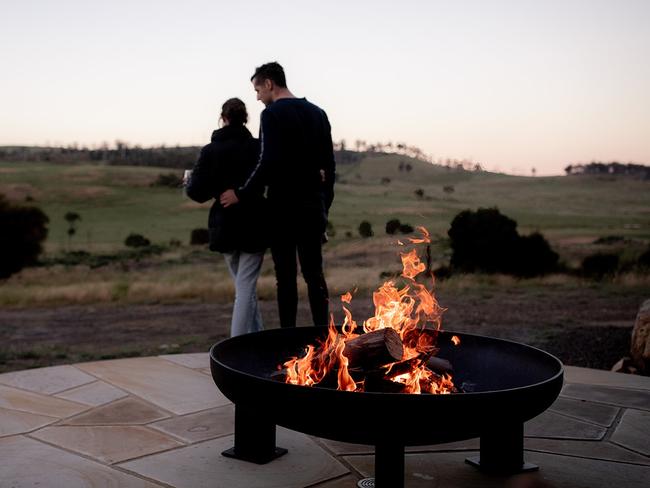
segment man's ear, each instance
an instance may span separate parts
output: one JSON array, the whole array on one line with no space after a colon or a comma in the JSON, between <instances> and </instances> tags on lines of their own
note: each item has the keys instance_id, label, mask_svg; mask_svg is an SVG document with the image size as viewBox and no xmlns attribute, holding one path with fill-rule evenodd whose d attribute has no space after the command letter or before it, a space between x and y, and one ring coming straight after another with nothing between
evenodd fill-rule
<instances>
[{"instance_id":1,"label":"man's ear","mask_svg":"<svg viewBox=\"0 0 650 488\"><path fill-rule=\"evenodd\" d=\"M264 81L264 85L267 90L272 91L274 90L275 85L273 81L269 79L265 79Z\"/></svg>"}]
</instances>

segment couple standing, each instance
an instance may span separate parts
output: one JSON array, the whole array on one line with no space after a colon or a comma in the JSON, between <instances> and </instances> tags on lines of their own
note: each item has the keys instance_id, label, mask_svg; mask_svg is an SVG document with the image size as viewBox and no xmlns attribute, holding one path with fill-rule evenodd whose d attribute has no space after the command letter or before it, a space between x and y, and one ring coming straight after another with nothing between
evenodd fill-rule
<instances>
[{"instance_id":1,"label":"couple standing","mask_svg":"<svg viewBox=\"0 0 650 488\"><path fill-rule=\"evenodd\" d=\"M314 325L327 325L329 311L329 297L323 271L322 244L327 222L327 215L333 199L335 167L330 125L325 112L305 99L296 97L288 90L283 68L276 61L258 67L251 79L258 98L266 107L261 116L259 141L253 138L245 126L248 116L244 103L235 97L224 103L221 114L222 128L213 132L212 142L202 149L186 188L187 196L200 203L215 198L209 214L210 249L223 253L235 285L236 292L230 336L262 330L262 320L257 301L256 286L266 248L270 246L276 274L279 317L281 327L295 327L298 301L297 280L297 255L306 284Z\"/></svg>"}]
</instances>

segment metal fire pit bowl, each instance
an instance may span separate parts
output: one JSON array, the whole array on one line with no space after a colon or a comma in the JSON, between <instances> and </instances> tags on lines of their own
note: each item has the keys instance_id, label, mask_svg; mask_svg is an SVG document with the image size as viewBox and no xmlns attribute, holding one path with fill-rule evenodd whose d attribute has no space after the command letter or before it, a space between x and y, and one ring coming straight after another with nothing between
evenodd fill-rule
<instances>
[{"instance_id":1,"label":"metal fire pit bowl","mask_svg":"<svg viewBox=\"0 0 650 488\"><path fill-rule=\"evenodd\" d=\"M545 411L558 397L563 381L563 366L557 358L543 351L520 343L471 334L441 332L438 337L439 357L449 360L454 368L453 381L464 393L444 395L337 391L333 389L286 384L272 377L280 364L292 357L303 355L305 347L323 339L327 333L326 328L302 327L270 330L230 338L213 346L210 351L211 371L215 384L235 405L235 446L222 454L258 463L266 463L285 453L284 449L275 446L275 426L280 425L289 429L328 439L375 446L375 478L377 487L395 488L404 487L404 446L428 445L480 437L480 456L466 460L485 472L512 473L537 469L523 460L523 423ZM452 334L461 339L459 347L451 343Z\"/></svg>"}]
</instances>

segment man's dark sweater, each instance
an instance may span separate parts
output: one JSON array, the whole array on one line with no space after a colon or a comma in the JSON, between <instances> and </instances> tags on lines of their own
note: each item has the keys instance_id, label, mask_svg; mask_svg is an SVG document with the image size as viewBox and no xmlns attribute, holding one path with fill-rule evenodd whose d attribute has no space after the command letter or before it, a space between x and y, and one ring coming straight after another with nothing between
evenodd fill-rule
<instances>
[{"instance_id":1,"label":"man's dark sweater","mask_svg":"<svg viewBox=\"0 0 650 488\"><path fill-rule=\"evenodd\" d=\"M267 194L269 205L277 210L290 209L305 214L311 214L314 210L326 216L333 199L333 191L335 167L330 125L327 116L323 110L303 98L283 98L272 103L261 113L260 136L261 150L258 164L245 184L236 191L237 197L244 201L251 195L258 194L260 187L269 186ZM321 170L325 175L323 180Z\"/></svg>"}]
</instances>

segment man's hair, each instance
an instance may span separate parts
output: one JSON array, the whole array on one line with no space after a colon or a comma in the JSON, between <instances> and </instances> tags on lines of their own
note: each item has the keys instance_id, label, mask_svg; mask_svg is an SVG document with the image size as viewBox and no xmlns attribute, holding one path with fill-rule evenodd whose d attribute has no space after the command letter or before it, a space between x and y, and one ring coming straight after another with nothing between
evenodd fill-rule
<instances>
[{"instance_id":1,"label":"man's hair","mask_svg":"<svg viewBox=\"0 0 650 488\"><path fill-rule=\"evenodd\" d=\"M231 125L242 125L246 123L248 119L247 111L244 102L237 98L231 98L224 103L222 107L221 117L226 118Z\"/></svg>"},{"instance_id":2,"label":"man's hair","mask_svg":"<svg viewBox=\"0 0 650 488\"><path fill-rule=\"evenodd\" d=\"M280 64L276 62L270 62L256 68L255 72L251 78L252 83L258 82L269 79L276 85L282 88L286 88L287 86L284 70Z\"/></svg>"}]
</instances>

